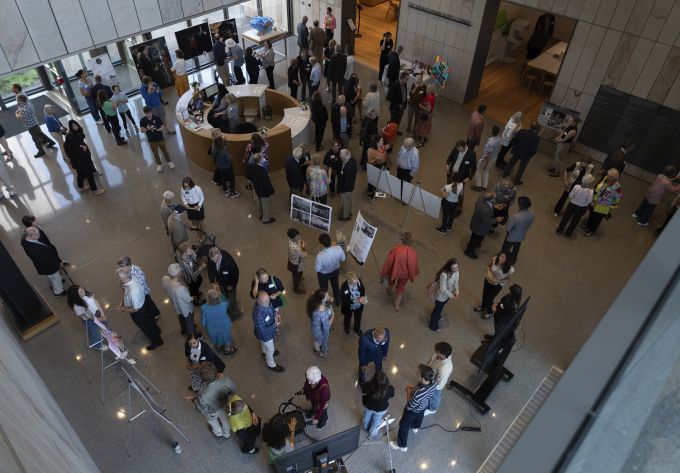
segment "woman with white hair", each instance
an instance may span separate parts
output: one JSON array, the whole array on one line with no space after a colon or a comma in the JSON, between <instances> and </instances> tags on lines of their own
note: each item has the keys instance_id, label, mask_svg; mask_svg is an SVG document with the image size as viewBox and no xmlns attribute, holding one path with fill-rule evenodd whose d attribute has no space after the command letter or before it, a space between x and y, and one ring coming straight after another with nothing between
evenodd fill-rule
<instances>
[{"instance_id":1,"label":"woman with white hair","mask_svg":"<svg viewBox=\"0 0 680 473\"><path fill-rule=\"evenodd\" d=\"M523 116L523 112L519 111L512 115L506 124L501 136L501 147L495 164L497 168L502 169L505 167L504 157L508 151L512 146L511 141L517 132L521 129Z\"/></svg>"},{"instance_id":2,"label":"woman with white hair","mask_svg":"<svg viewBox=\"0 0 680 473\"><path fill-rule=\"evenodd\" d=\"M59 118L55 116L56 108L50 104L46 104L44 107L44 118L45 124L50 134L59 145L66 162L70 160L65 156L64 147L64 136L68 131L66 127L60 122Z\"/></svg>"},{"instance_id":3,"label":"woman with white hair","mask_svg":"<svg viewBox=\"0 0 680 473\"><path fill-rule=\"evenodd\" d=\"M175 198L175 194L168 190L163 193L163 199L160 205L160 211L161 219L165 228L167 235L168 233L168 220L170 216L175 210L175 204L174 200Z\"/></svg>"},{"instance_id":4,"label":"woman with white hair","mask_svg":"<svg viewBox=\"0 0 680 473\"><path fill-rule=\"evenodd\" d=\"M168 274L162 277L161 285L171 301L177 314L182 335L191 334L195 332L193 299L186 285L180 281L179 277L182 271L181 267L178 263L173 263L168 266L167 272Z\"/></svg>"},{"instance_id":5,"label":"woman with white hair","mask_svg":"<svg viewBox=\"0 0 680 473\"><path fill-rule=\"evenodd\" d=\"M617 207L622 195L622 188L619 179L619 173L617 169L613 168L607 171L606 178L597 185L594 192L593 201L588 220L584 227L584 236L589 237L595 234L599 225L604 218L609 218L611 210Z\"/></svg>"},{"instance_id":6,"label":"woman with white hair","mask_svg":"<svg viewBox=\"0 0 680 473\"><path fill-rule=\"evenodd\" d=\"M566 236L570 237L593 200L594 192L592 188L594 183L594 176L591 174L586 174L582 179L581 183L575 184L569 193L569 197L570 201L557 229L556 230L556 235L562 235L566 226Z\"/></svg>"},{"instance_id":7,"label":"woman with white hair","mask_svg":"<svg viewBox=\"0 0 680 473\"><path fill-rule=\"evenodd\" d=\"M311 366L306 371L306 379L302 391L298 394L304 394L307 399L310 403L311 407L307 412L307 417L311 417L311 423L319 429L323 429L328 420L328 415L327 411L331 395L328 379L322 375L321 370L316 366Z\"/></svg>"}]
</instances>

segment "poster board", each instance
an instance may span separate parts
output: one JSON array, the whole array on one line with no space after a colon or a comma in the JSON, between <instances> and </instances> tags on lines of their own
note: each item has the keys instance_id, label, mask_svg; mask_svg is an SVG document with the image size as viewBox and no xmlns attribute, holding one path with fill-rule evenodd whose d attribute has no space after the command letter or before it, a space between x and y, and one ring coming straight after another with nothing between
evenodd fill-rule
<instances>
[{"instance_id":1,"label":"poster board","mask_svg":"<svg viewBox=\"0 0 680 473\"><path fill-rule=\"evenodd\" d=\"M212 51L212 42L210 30L207 23L202 23L182 30L176 31L175 35L178 47L184 54L184 60L192 59L201 55Z\"/></svg>"},{"instance_id":2,"label":"poster board","mask_svg":"<svg viewBox=\"0 0 680 473\"><path fill-rule=\"evenodd\" d=\"M226 40L227 38L231 38L237 43L239 43L238 31L237 30L236 20L232 18L219 22L209 24L210 33L213 39L213 44L215 41L215 36L218 35Z\"/></svg>"},{"instance_id":3,"label":"poster board","mask_svg":"<svg viewBox=\"0 0 680 473\"><path fill-rule=\"evenodd\" d=\"M562 132L568 125L571 121L570 118L579 118L580 112L560 106L548 101L545 101L537 118L537 122L542 126L556 132Z\"/></svg>"},{"instance_id":4,"label":"poster board","mask_svg":"<svg viewBox=\"0 0 680 473\"><path fill-rule=\"evenodd\" d=\"M348 248L349 252L360 265L364 264L367 258L376 235L377 231L377 227L371 225L365 220L359 211L355 220Z\"/></svg>"},{"instance_id":5,"label":"poster board","mask_svg":"<svg viewBox=\"0 0 680 473\"><path fill-rule=\"evenodd\" d=\"M119 85L119 81L108 53L105 53L89 59L88 62L88 67L92 72L94 76L100 76L102 79L102 83L108 86Z\"/></svg>"},{"instance_id":6,"label":"poster board","mask_svg":"<svg viewBox=\"0 0 680 473\"><path fill-rule=\"evenodd\" d=\"M172 65L168 48L164 37L161 37L140 43L130 47L130 53L133 58L141 80L143 73L139 67L138 58L139 49L144 45L147 51L147 55L152 65L153 72L151 78L162 88L168 87L174 84L174 80L170 70Z\"/></svg>"},{"instance_id":7,"label":"poster board","mask_svg":"<svg viewBox=\"0 0 680 473\"><path fill-rule=\"evenodd\" d=\"M108 327L107 323L103 322L95 316L93 319L95 323L99 328L102 336L106 341L110 351L114 354L117 359L126 359L127 355L127 351L120 336Z\"/></svg>"},{"instance_id":8,"label":"poster board","mask_svg":"<svg viewBox=\"0 0 680 473\"><path fill-rule=\"evenodd\" d=\"M290 204L290 218L295 221L327 233L330 232L332 213L332 207L292 194Z\"/></svg>"}]
</instances>

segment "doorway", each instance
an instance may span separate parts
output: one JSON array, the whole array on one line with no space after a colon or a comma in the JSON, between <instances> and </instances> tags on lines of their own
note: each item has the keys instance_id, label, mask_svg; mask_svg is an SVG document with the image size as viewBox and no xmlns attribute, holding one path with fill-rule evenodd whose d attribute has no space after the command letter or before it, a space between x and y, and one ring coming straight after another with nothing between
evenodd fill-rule
<instances>
[{"instance_id":1,"label":"doorway","mask_svg":"<svg viewBox=\"0 0 680 473\"><path fill-rule=\"evenodd\" d=\"M465 104L470 108L475 110L480 103L488 106L487 115L504 124L514 112L520 111L524 113L525 121L536 119L544 102L549 99L576 25L576 20L505 1L501 1L490 43L489 50L477 97ZM545 25L543 31L541 25Z\"/></svg>"},{"instance_id":2,"label":"doorway","mask_svg":"<svg viewBox=\"0 0 680 473\"><path fill-rule=\"evenodd\" d=\"M361 0L357 2L357 8L356 17L359 28L360 37L355 37L355 59L365 65L378 69L379 65L380 47L380 42L385 32L391 32L393 38L396 38L400 4L399 0Z\"/></svg>"}]
</instances>

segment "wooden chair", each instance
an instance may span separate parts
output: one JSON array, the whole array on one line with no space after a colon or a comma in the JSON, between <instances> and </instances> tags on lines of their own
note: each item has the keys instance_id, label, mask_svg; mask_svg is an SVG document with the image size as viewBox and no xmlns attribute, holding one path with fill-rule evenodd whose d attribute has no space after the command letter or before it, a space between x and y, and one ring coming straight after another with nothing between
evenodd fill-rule
<instances>
[{"instance_id":1,"label":"wooden chair","mask_svg":"<svg viewBox=\"0 0 680 473\"><path fill-rule=\"evenodd\" d=\"M539 93L542 95L547 91L548 92L552 91L556 83L556 78L551 76L543 80Z\"/></svg>"},{"instance_id":2,"label":"wooden chair","mask_svg":"<svg viewBox=\"0 0 680 473\"><path fill-rule=\"evenodd\" d=\"M399 2L394 0L388 0L389 2L388 9L386 13L386 19L389 19L390 14L392 14L393 21L397 21L398 17Z\"/></svg>"},{"instance_id":3,"label":"wooden chair","mask_svg":"<svg viewBox=\"0 0 680 473\"><path fill-rule=\"evenodd\" d=\"M535 84L538 84L540 78L537 72L533 70L528 70L524 76L523 86L524 85L529 90L531 90Z\"/></svg>"}]
</instances>

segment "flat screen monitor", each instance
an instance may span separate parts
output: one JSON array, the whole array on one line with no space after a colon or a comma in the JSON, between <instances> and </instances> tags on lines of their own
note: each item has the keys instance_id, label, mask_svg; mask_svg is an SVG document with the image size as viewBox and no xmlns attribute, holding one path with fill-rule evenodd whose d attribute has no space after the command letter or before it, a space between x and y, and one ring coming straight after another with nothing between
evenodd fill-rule
<instances>
[{"instance_id":1,"label":"flat screen monitor","mask_svg":"<svg viewBox=\"0 0 680 473\"><path fill-rule=\"evenodd\" d=\"M239 43L238 33L235 19L228 19L223 21L209 24L209 26L212 37L215 42L215 36L217 35L225 39L231 38L237 43Z\"/></svg>"},{"instance_id":2,"label":"flat screen monitor","mask_svg":"<svg viewBox=\"0 0 680 473\"><path fill-rule=\"evenodd\" d=\"M210 100L219 93L218 84L216 83L205 88L203 91L204 100Z\"/></svg>"},{"instance_id":3,"label":"flat screen monitor","mask_svg":"<svg viewBox=\"0 0 680 473\"><path fill-rule=\"evenodd\" d=\"M184 54L184 59L190 59L212 51L212 43L211 41L209 27L207 23L204 23L182 30L175 32L178 47Z\"/></svg>"},{"instance_id":4,"label":"flat screen monitor","mask_svg":"<svg viewBox=\"0 0 680 473\"><path fill-rule=\"evenodd\" d=\"M357 449L359 444L360 426L356 426L327 438L306 446L299 448L292 452L276 458L275 462L275 467L276 473L282 473L303 472L316 467L317 456L322 453L326 453L329 461L336 460L351 453Z\"/></svg>"}]
</instances>

